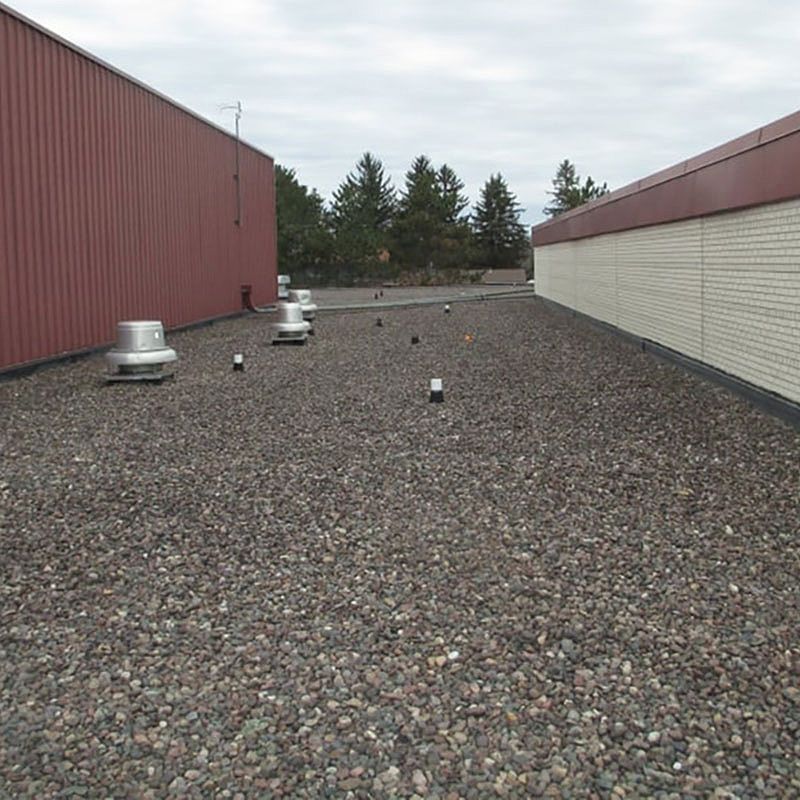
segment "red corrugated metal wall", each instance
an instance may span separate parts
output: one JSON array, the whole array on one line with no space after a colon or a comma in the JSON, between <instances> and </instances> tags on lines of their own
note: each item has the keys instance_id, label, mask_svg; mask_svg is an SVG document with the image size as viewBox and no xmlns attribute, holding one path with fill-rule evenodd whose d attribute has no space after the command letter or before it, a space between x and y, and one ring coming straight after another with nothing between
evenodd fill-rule
<instances>
[{"instance_id":1,"label":"red corrugated metal wall","mask_svg":"<svg viewBox=\"0 0 800 800\"><path fill-rule=\"evenodd\" d=\"M32 361L111 342L119 319L157 318L170 327L230 313L241 308L241 284L251 284L255 303L264 304L276 300L276 264L274 166L271 158L244 144L240 145L242 225L236 226L235 139L156 94L68 46L0 6L0 370Z\"/></svg>"}]
</instances>

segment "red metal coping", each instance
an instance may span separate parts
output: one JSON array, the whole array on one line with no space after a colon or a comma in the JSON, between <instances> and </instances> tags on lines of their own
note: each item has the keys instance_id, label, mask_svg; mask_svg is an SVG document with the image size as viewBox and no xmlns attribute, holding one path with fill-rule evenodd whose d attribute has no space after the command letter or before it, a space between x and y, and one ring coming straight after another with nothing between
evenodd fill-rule
<instances>
[{"instance_id":1,"label":"red metal coping","mask_svg":"<svg viewBox=\"0 0 800 800\"><path fill-rule=\"evenodd\" d=\"M800 158L800 110L694 157L634 182L598 199L534 227L532 233L534 244L538 246L701 216L800 197L800 171L791 168Z\"/></svg>"}]
</instances>

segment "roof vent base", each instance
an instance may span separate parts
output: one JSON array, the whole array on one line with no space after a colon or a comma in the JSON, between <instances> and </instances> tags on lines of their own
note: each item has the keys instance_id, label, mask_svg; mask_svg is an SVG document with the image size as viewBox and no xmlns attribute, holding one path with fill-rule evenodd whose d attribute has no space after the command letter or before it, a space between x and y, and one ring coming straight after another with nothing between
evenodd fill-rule
<instances>
[{"instance_id":1,"label":"roof vent base","mask_svg":"<svg viewBox=\"0 0 800 800\"><path fill-rule=\"evenodd\" d=\"M174 373L170 372L164 372L160 370L154 370L145 372L127 372L121 371L117 373L106 376L106 383L131 382L137 381L140 382L149 382L160 383L165 380L174 378Z\"/></svg>"}]
</instances>

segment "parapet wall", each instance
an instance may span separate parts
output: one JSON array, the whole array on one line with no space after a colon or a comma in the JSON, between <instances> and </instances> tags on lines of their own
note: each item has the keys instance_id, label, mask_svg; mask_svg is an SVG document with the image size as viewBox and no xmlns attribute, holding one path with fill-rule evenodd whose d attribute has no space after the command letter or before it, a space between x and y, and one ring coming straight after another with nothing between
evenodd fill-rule
<instances>
[{"instance_id":1,"label":"parapet wall","mask_svg":"<svg viewBox=\"0 0 800 800\"><path fill-rule=\"evenodd\" d=\"M698 217L800 197L800 171L794 167L800 160L800 113L799 111L706 152L632 183L580 207L534 227L534 243L538 246Z\"/></svg>"},{"instance_id":2,"label":"parapet wall","mask_svg":"<svg viewBox=\"0 0 800 800\"><path fill-rule=\"evenodd\" d=\"M736 211L535 247L536 290L540 295L646 339L651 340L792 401L800 403L800 199Z\"/></svg>"},{"instance_id":3,"label":"parapet wall","mask_svg":"<svg viewBox=\"0 0 800 800\"><path fill-rule=\"evenodd\" d=\"M800 402L800 168L800 115L799 111L702 154L654 174L533 228L536 293L645 339L650 340L796 403Z\"/></svg>"}]
</instances>

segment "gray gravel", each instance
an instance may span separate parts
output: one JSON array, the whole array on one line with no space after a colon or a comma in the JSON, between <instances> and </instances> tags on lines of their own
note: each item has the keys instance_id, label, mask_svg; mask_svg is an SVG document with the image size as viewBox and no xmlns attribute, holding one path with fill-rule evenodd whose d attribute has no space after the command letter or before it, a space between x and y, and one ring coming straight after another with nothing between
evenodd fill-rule
<instances>
[{"instance_id":1,"label":"gray gravel","mask_svg":"<svg viewBox=\"0 0 800 800\"><path fill-rule=\"evenodd\" d=\"M159 386L102 385L100 356L0 384L0 797L291 798L690 797L800 797L800 594L798 590L800 434L731 395L538 302L517 300L397 310L381 310L382 329L371 313L324 316L307 348L267 346L269 317L249 317L169 337L180 356L176 379ZM427 402L431 377L444 379L445 404ZM246 372L230 371L234 351L245 353Z\"/></svg>"}]
</instances>

